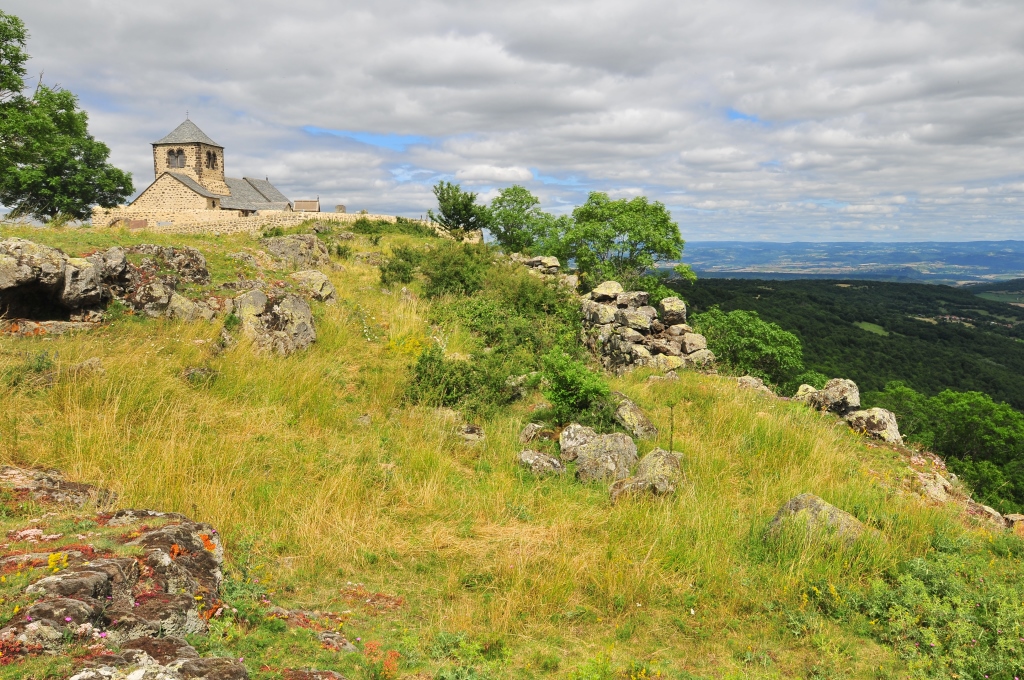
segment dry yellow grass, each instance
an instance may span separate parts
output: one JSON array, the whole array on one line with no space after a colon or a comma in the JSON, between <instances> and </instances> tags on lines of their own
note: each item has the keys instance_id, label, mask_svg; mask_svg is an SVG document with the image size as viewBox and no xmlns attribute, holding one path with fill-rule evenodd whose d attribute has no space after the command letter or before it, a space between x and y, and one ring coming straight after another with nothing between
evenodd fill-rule
<instances>
[{"instance_id":1,"label":"dry yellow grass","mask_svg":"<svg viewBox=\"0 0 1024 680\"><path fill-rule=\"evenodd\" d=\"M744 665L737 650L770 647L777 659L765 676L800 674L822 657L851 677L869 677L871 668L892 661L888 651L838 628L822 625L817 642L787 634L776 608L797 604L796 591L810 577L850 583L865 582L907 556L924 553L932 527L952 520L879 483L878 476L898 477L901 463L885 448L869 448L836 420L737 388L730 379L684 372L679 381L651 383L640 373L612 381L650 413L668 446L669 404L675 405L675 448L684 453L686 481L672 498L609 503L605 487L578 485L569 478L536 480L516 468L517 434L532 412L528 401L482 424L488 439L476 448L465 444L454 431L461 421L402 401L410 364L424 341L437 332L426 324L427 301L380 290L375 268L351 262L329 273L340 294L338 305L315 307L319 340L310 350L285 358L257 353L245 343L219 354L213 351L221 325L126 319L96 332L51 339L0 339L0 376L35 353L48 352L63 366L99 356L106 373L65 379L48 389L3 386L0 451L5 462L62 469L71 477L117 490L120 505L182 512L217 526L228 541L229 559L262 565L283 603L328 607L349 580L408 598L399 626L426 642L439 631L462 631L481 638L500 636L514 652L503 673L531 675L529 653L552 649L564 658L562 673L605 648L619 660L658 657L679 668L720 677L730 672L760 673ZM787 555L763 548L759 533L784 500L808 490L865 518L877 518L884 537L832 552L806 545ZM217 268L228 266L222 256L246 244L243 239L161 238L161 242L196 244ZM112 236L33 232L72 251ZM217 376L207 385L193 385L179 376L191 366L209 366ZM372 419L368 427L356 422L365 413Z\"/></svg>"}]
</instances>

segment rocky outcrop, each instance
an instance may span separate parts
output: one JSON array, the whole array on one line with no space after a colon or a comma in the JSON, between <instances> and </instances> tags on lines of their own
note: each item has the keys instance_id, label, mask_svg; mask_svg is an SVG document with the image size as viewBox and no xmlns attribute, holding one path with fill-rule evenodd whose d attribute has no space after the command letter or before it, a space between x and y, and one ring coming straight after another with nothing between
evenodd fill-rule
<instances>
[{"instance_id":1,"label":"rocky outcrop","mask_svg":"<svg viewBox=\"0 0 1024 680\"><path fill-rule=\"evenodd\" d=\"M568 461L572 461L576 460L579 448L588 442L599 436L594 429L576 423L572 423L562 430L559 436L559 445L562 459Z\"/></svg>"},{"instance_id":2,"label":"rocky outcrop","mask_svg":"<svg viewBox=\"0 0 1024 680\"><path fill-rule=\"evenodd\" d=\"M840 415L844 415L860 408L860 397L857 385L851 380L836 378L828 381L824 388L810 394L807 398L807 403L814 408L824 411L829 411Z\"/></svg>"},{"instance_id":3,"label":"rocky outcrop","mask_svg":"<svg viewBox=\"0 0 1024 680\"><path fill-rule=\"evenodd\" d=\"M854 411L846 415L845 419L852 429L865 435L888 443L903 446L903 441L899 431L895 414L885 409L879 408L871 408L872 409Z\"/></svg>"},{"instance_id":4,"label":"rocky outcrop","mask_svg":"<svg viewBox=\"0 0 1024 680\"><path fill-rule=\"evenodd\" d=\"M528 449L525 449L518 454L518 463L523 467L538 475L561 474L565 472L565 467L561 460L549 454Z\"/></svg>"},{"instance_id":5,"label":"rocky outcrop","mask_svg":"<svg viewBox=\"0 0 1024 680\"><path fill-rule=\"evenodd\" d=\"M336 289L325 274L318 270L304 270L292 274L288 277L296 282L301 288L309 293L312 299L323 302L332 303L336 301L337 297Z\"/></svg>"},{"instance_id":6,"label":"rocky outcrop","mask_svg":"<svg viewBox=\"0 0 1024 680\"><path fill-rule=\"evenodd\" d=\"M13 618L0 631L0 643L7 654L48 652L62 654L71 645L89 645L104 652L96 657L103 665L77 673L76 678L246 678L246 671L240 663L223 659L201 659L183 636L205 632L211 611L204 611L205 603L216 604L220 590L224 552L219 536L211 526L177 514L143 510L126 510L92 515L96 531L106 530L103 538L92 546L76 542L74 550L58 548L41 553L22 553L3 558L4 567L15 566L35 576L24 590L34 601L25 608L24 617ZM59 473L6 467L0 473L0 486L15 497L28 499L81 519L83 510L113 496L88 485L67 482ZM8 539L11 549L44 531L32 528L10 533ZM119 556L110 550L113 541L134 552L131 556ZM39 537L52 542L62 537L58 534ZM52 511L43 518L60 514Z\"/></svg>"},{"instance_id":7,"label":"rocky outcrop","mask_svg":"<svg viewBox=\"0 0 1024 680\"><path fill-rule=\"evenodd\" d=\"M252 340L261 349L274 351L282 355L287 355L311 345L317 338L310 307L306 301L294 294L271 298L258 290L253 290L234 298L232 307L233 312L241 321L243 333Z\"/></svg>"},{"instance_id":8,"label":"rocky outcrop","mask_svg":"<svg viewBox=\"0 0 1024 680\"><path fill-rule=\"evenodd\" d=\"M624 434L617 433L597 436L576 448L576 480L583 482L620 480L629 476L630 470L637 460L637 449L634 441Z\"/></svg>"},{"instance_id":9,"label":"rocky outcrop","mask_svg":"<svg viewBox=\"0 0 1024 680\"><path fill-rule=\"evenodd\" d=\"M706 339L685 324L686 307L682 300L672 297L662 300L656 308L649 305L649 295L642 291L625 292L619 283L610 281L600 284L584 297L582 305L585 344L601 361L605 368L620 373L641 366L647 366L665 372L684 367L707 367L713 363L715 357L707 348Z\"/></svg>"},{"instance_id":10,"label":"rocky outcrop","mask_svg":"<svg viewBox=\"0 0 1024 680\"><path fill-rule=\"evenodd\" d=\"M747 375L749 376L743 376L737 379L737 382L740 388L753 390L768 396L775 396L775 393L765 384L761 378Z\"/></svg>"},{"instance_id":11,"label":"rocky outcrop","mask_svg":"<svg viewBox=\"0 0 1024 680\"><path fill-rule=\"evenodd\" d=\"M638 439L655 439L659 433L657 429L642 410L632 401L622 394L614 391L612 397L616 408L614 416L616 422Z\"/></svg>"},{"instance_id":12,"label":"rocky outcrop","mask_svg":"<svg viewBox=\"0 0 1024 680\"><path fill-rule=\"evenodd\" d=\"M266 238L262 239L261 244L271 256L284 265L296 268L313 268L330 264L329 252L326 246L317 236L309 234L303 234Z\"/></svg>"},{"instance_id":13,"label":"rocky outcrop","mask_svg":"<svg viewBox=\"0 0 1024 680\"><path fill-rule=\"evenodd\" d=\"M642 459L634 476L614 482L610 488L610 495L613 503L617 502L621 497L630 495L649 494L657 496L673 494L682 476L680 459L682 455L675 452L670 452L657 448L649 453Z\"/></svg>"},{"instance_id":14,"label":"rocky outcrop","mask_svg":"<svg viewBox=\"0 0 1024 680\"><path fill-rule=\"evenodd\" d=\"M810 493L803 493L790 500L781 507L769 525L768 535L778 535L787 523L805 522L809 537L827 534L834 534L847 543L853 543L866 529L862 523L850 514L826 502L822 499Z\"/></svg>"}]
</instances>

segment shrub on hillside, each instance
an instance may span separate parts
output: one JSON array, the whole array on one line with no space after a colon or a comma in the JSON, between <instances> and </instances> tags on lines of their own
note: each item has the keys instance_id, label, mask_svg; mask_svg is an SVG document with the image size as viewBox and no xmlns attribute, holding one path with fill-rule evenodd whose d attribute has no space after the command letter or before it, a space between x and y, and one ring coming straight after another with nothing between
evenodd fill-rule
<instances>
[{"instance_id":1,"label":"shrub on hillside","mask_svg":"<svg viewBox=\"0 0 1024 680\"><path fill-rule=\"evenodd\" d=\"M457 405L461 400L477 388L479 381L477 374L467 362L446 358L442 348L436 345L432 345L424 350L419 356L413 370L413 379L407 391L407 395L412 402L433 406L442 406L449 407Z\"/></svg>"},{"instance_id":2,"label":"shrub on hillside","mask_svg":"<svg viewBox=\"0 0 1024 680\"><path fill-rule=\"evenodd\" d=\"M416 268L423 257L421 252L408 246L398 246L392 249L392 256L385 261L380 267L381 284L387 286L396 283L408 284L413 280Z\"/></svg>"},{"instance_id":3,"label":"shrub on hillside","mask_svg":"<svg viewBox=\"0 0 1024 680\"><path fill-rule=\"evenodd\" d=\"M692 318L694 327L707 338L708 346L720 361L735 371L759 377L778 385L786 384L803 371L802 350L800 340L793 334L772 323L761 320L757 313L738 310L726 313L714 306L709 310Z\"/></svg>"},{"instance_id":4,"label":"shrub on hillside","mask_svg":"<svg viewBox=\"0 0 1024 680\"><path fill-rule=\"evenodd\" d=\"M560 423L567 423L571 421L606 423L610 420L611 407L609 401L610 391L608 386L600 375L592 371L582 362L568 355L560 348L555 348L543 357L543 374L548 384L543 390L544 395L551 403L554 417Z\"/></svg>"},{"instance_id":5,"label":"shrub on hillside","mask_svg":"<svg viewBox=\"0 0 1024 680\"><path fill-rule=\"evenodd\" d=\"M371 220L365 217L360 217L352 223L351 232L371 236L378 236L386 234L402 234L421 237L437 237L438 235L435 229L421 222L401 217L397 217L394 222L386 220Z\"/></svg>"},{"instance_id":6,"label":"shrub on hillside","mask_svg":"<svg viewBox=\"0 0 1024 680\"><path fill-rule=\"evenodd\" d=\"M425 292L430 297L437 297L447 294L470 295L480 290L483 286L486 274L492 262L491 253L484 245L446 242L426 254L421 265L421 270L427 280Z\"/></svg>"}]
</instances>

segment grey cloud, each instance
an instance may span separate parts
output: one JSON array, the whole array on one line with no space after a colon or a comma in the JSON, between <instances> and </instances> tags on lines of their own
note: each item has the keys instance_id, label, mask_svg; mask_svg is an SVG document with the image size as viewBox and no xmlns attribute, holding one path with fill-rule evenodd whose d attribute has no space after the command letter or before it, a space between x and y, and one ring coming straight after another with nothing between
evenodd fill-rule
<instances>
[{"instance_id":1,"label":"grey cloud","mask_svg":"<svg viewBox=\"0 0 1024 680\"><path fill-rule=\"evenodd\" d=\"M80 94L88 105L95 134L111 146L113 161L134 172L140 189L152 178L148 144L178 124L186 109L203 129L227 148L228 173L269 176L292 197L320 195L324 203L419 216L432 204L430 185L439 178L462 180L485 196L514 181L530 186L553 211L564 212L595 189L623 196L644 193L671 206L686 238L857 239L868 231L878 239L1011 238L1023 234L1024 153L1024 15L1015 0L893 0L836 2L729 0L698 4L666 0L515 3L465 0L240 2L92 0L8 0L5 9L24 18L32 32L30 67ZM401 151L303 131L307 127L426 137Z\"/></svg>"}]
</instances>

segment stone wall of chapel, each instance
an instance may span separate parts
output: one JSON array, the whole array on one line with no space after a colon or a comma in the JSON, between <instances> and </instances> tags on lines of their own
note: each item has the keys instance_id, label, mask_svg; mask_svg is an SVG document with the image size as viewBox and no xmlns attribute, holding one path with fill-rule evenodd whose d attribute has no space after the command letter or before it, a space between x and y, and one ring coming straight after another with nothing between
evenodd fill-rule
<instances>
[{"instance_id":1,"label":"stone wall of chapel","mask_svg":"<svg viewBox=\"0 0 1024 680\"><path fill-rule=\"evenodd\" d=\"M176 179L168 175L163 175L134 200L128 210L157 210L161 211L206 210L219 207L216 199L208 199L196 193Z\"/></svg>"},{"instance_id":2,"label":"stone wall of chapel","mask_svg":"<svg viewBox=\"0 0 1024 680\"><path fill-rule=\"evenodd\" d=\"M213 193L224 195L228 195L230 191L225 182L224 159L223 149L205 144L195 143L191 144L167 144L153 145L155 178L167 170L189 176ZM180 149L184 152L185 160L185 168L169 167L167 155L169 151L176 151ZM209 169L205 167L207 151L217 155L217 169Z\"/></svg>"}]
</instances>

